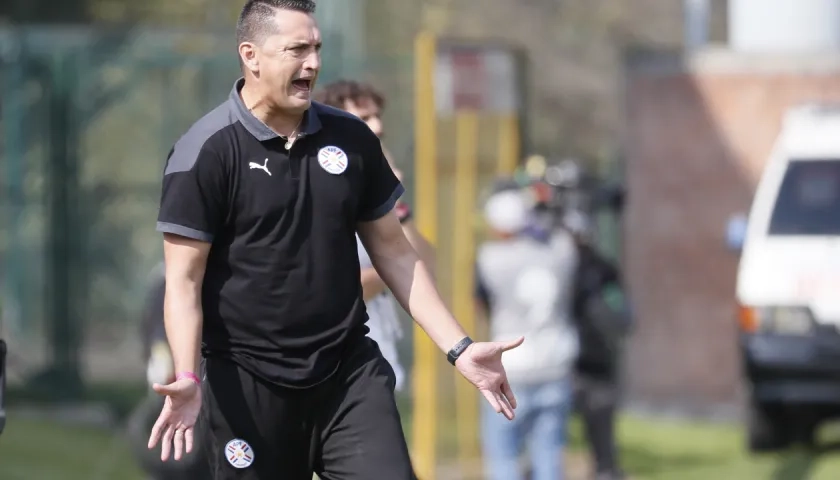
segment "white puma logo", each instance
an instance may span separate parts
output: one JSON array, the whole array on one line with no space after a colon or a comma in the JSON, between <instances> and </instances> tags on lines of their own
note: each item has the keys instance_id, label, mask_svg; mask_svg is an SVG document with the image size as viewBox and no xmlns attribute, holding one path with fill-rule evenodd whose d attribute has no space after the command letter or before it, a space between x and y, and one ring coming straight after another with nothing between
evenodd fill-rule
<instances>
[{"instance_id":1,"label":"white puma logo","mask_svg":"<svg viewBox=\"0 0 840 480\"><path fill-rule=\"evenodd\" d=\"M270 176L271 176L271 172L267 169L267 164L269 160L270 159L266 158L264 164L265 165L258 165L260 164L254 162L250 162L249 165L250 169L260 169L264 171Z\"/></svg>"}]
</instances>

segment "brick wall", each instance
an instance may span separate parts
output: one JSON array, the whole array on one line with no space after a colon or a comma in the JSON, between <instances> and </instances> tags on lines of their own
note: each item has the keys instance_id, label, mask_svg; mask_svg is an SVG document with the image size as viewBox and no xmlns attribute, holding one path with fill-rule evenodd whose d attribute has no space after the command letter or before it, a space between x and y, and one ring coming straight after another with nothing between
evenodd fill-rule
<instances>
[{"instance_id":1,"label":"brick wall","mask_svg":"<svg viewBox=\"0 0 840 480\"><path fill-rule=\"evenodd\" d=\"M735 279L738 257L725 248L725 228L730 214L748 211L764 162L779 131L784 110L797 103L816 100L840 101L840 61L828 58L748 58L725 52L710 52L688 60L650 54L628 62L625 92L625 124L623 139L629 196L625 222L627 275L639 321L628 352L628 392L631 398L660 408L667 405L704 409L717 405L738 406L741 393L741 377L734 310Z\"/></svg>"}]
</instances>

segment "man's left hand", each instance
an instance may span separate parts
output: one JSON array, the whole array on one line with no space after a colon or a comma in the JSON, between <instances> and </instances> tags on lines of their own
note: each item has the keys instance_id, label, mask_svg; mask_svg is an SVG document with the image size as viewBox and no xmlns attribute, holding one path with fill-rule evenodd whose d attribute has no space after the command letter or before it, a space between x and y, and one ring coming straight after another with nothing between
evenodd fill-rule
<instances>
[{"instance_id":1,"label":"man's left hand","mask_svg":"<svg viewBox=\"0 0 840 480\"><path fill-rule=\"evenodd\" d=\"M510 421L515 417L516 399L508 382L502 362L502 353L517 347L523 343L524 336L510 342L477 342L470 345L458 358L455 363L457 368L466 379L477 387L497 413L503 413Z\"/></svg>"}]
</instances>

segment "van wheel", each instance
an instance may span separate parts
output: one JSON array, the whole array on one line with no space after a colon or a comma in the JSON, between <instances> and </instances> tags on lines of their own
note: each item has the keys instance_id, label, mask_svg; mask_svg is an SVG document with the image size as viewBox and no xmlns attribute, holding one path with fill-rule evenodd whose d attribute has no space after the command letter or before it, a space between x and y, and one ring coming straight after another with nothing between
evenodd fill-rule
<instances>
[{"instance_id":1,"label":"van wheel","mask_svg":"<svg viewBox=\"0 0 840 480\"><path fill-rule=\"evenodd\" d=\"M780 408L752 402L750 406L747 419L748 447L752 453L757 453L781 450L791 446L793 442L792 433Z\"/></svg>"}]
</instances>

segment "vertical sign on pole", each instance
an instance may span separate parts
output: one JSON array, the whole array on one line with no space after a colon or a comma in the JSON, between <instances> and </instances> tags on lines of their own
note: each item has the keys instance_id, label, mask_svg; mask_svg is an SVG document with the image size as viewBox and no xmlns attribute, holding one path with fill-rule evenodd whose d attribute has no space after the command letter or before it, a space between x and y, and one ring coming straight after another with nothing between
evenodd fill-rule
<instances>
[{"instance_id":1,"label":"vertical sign on pole","mask_svg":"<svg viewBox=\"0 0 840 480\"><path fill-rule=\"evenodd\" d=\"M497 150L498 152L497 175L501 176L513 174L519 161L521 146L519 120L518 115L514 114L500 114L498 117L498 133Z\"/></svg>"},{"instance_id":2,"label":"vertical sign on pole","mask_svg":"<svg viewBox=\"0 0 840 480\"><path fill-rule=\"evenodd\" d=\"M496 119L498 124L497 163L497 175L509 175L513 173L520 158L520 148L519 113L521 108L520 101L520 88L517 81L517 60L514 54L510 51L495 49L487 52L485 56L486 68L489 73L489 88L493 93L494 98L489 108Z\"/></svg>"},{"instance_id":3,"label":"vertical sign on pole","mask_svg":"<svg viewBox=\"0 0 840 480\"><path fill-rule=\"evenodd\" d=\"M480 118L484 116L496 119L499 124L496 143L497 157L494 168L495 173L511 173L518 161L520 145L519 121L520 97L515 56L510 49L484 45L443 42L427 33L421 33L415 40L415 144L416 216L419 230L433 245L438 246L438 140L436 126L439 117L453 117L455 121L456 149L455 168L455 213L453 226L452 297L454 314L470 334L476 335L476 314L473 301L474 267L476 235L473 229L478 187ZM415 467L421 479L435 479L437 427L439 420L437 398L437 348L420 328L416 326L414 337L413 400L414 398L412 444ZM474 388L459 377L456 381L459 454L463 461L478 458L478 395Z\"/></svg>"},{"instance_id":4,"label":"vertical sign on pole","mask_svg":"<svg viewBox=\"0 0 840 480\"><path fill-rule=\"evenodd\" d=\"M455 127L455 209L452 229L453 241L453 258L451 266L453 312L470 336L476 337L475 311L473 301L473 271L475 239L474 220L477 193L479 122L478 115L484 105L484 97L486 77L483 58L480 51L473 49L450 49L446 58L452 70L452 101L454 105ZM477 436L478 426L478 398L474 388L455 371L457 425L459 456L464 467L467 461L478 456Z\"/></svg>"},{"instance_id":5,"label":"vertical sign on pole","mask_svg":"<svg viewBox=\"0 0 840 480\"><path fill-rule=\"evenodd\" d=\"M479 173L479 119L483 116L495 118L500 122L498 131L496 173L512 173L519 157L519 93L515 57L511 50L486 45L439 41L436 53L435 72L435 103L438 115L454 117L456 142L455 173L455 215L452 230L454 248L451 269L453 289L453 313L470 335L477 335L476 314L473 301L476 233L473 227L476 213L477 189ZM456 373L456 402L459 454L462 466L478 457L478 443L479 425L477 391Z\"/></svg>"},{"instance_id":6,"label":"vertical sign on pole","mask_svg":"<svg viewBox=\"0 0 840 480\"><path fill-rule=\"evenodd\" d=\"M436 42L432 34L422 33L415 39L415 159L414 163L416 183L415 214L419 230L433 246L437 245L438 213L436 116L435 112L434 69ZM419 478L433 480L436 475L436 443L438 418L437 403L437 362L438 356L437 347L419 326L415 326L414 336L413 400L412 444L415 468Z\"/></svg>"},{"instance_id":7,"label":"vertical sign on pole","mask_svg":"<svg viewBox=\"0 0 840 480\"><path fill-rule=\"evenodd\" d=\"M453 313L471 337L476 337L476 315L474 303L474 256L475 242L474 221L476 209L478 171L478 116L475 111L466 110L457 114L455 123L456 145L455 186L455 209L452 230L453 234L452 291ZM456 369L457 421L459 452L463 462L478 457L478 401L476 389L459 375Z\"/></svg>"}]
</instances>

